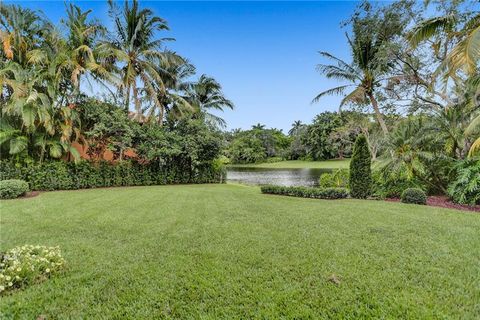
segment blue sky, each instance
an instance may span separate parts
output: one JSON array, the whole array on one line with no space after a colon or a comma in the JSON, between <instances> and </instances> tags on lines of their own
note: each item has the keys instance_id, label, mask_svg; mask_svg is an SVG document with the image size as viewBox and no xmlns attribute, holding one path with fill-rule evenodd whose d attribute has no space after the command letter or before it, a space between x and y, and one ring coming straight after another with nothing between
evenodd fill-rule
<instances>
[{"instance_id":1,"label":"blue sky","mask_svg":"<svg viewBox=\"0 0 480 320\"><path fill-rule=\"evenodd\" d=\"M312 98L321 91L337 84L335 81L322 78L315 70L315 65L322 61L317 51L327 51L345 59L350 59L345 36L345 29L340 27L341 22L347 19L356 6L356 2L343 1L323 2L234 2L227 1L207 2L187 2L141 1L141 5L153 9L155 13L168 21L171 31L163 33L163 37L174 37L177 41L169 43L168 47L188 58L197 68L199 74L205 73L217 79L223 85L225 94L236 104L235 110L222 113L228 124L228 129L237 128L248 129L252 124L260 123L288 131L293 120L311 121L317 113L327 110L337 110L339 97L325 97L319 104L311 105ZM57 22L65 15L64 1L42 1L32 2L22 1L16 3L36 9L41 9L52 21ZM106 1L74 1L84 9L93 9L93 15L108 25L107 6Z\"/></svg>"}]
</instances>

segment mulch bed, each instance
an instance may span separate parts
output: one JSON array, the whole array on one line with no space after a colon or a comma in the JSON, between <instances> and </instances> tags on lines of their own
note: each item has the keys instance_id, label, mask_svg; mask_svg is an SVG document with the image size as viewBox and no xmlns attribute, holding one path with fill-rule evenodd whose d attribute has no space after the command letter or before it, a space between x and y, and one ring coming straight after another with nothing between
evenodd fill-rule
<instances>
[{"instance_id":1,"label":"mulch bed","mask_svg":"<svg viewBox=\"0 0 480 320\"><path fill-rule=\"evenodd\" d=\"M20 197L20 199L29 198L35 197L39 195L41 193L38 191L30 191L32 192L27 192L24 196Z\"/></svg>"},{"instance_id":2,"label":"mulch bed","mask_svg":"<svg viewBox=\"0 0 480 320\"><path fill-rule=\"evenodd\" d=\"M441 207L445 208L456 209L465 211L480 212L480 205L471 206L458 204L452 202L445 196L429 196L427 199L427 205L430 206ZM400 198L388 198L390 199L386 199L386 201L396 202L400 202Z\"/></svg>"}]
</instances>

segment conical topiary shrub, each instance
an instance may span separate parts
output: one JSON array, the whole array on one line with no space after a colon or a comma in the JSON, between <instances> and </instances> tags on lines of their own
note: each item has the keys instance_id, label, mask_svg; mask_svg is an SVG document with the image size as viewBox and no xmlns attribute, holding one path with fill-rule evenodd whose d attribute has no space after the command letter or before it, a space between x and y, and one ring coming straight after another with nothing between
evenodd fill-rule
<instances>
[{"instance_id":1,"label":"conical topiary shrub","mask_svg":"<svg viewBox=\"0 0 480 320\"><path fill-rule=\"evenodd\" d=\"M366 138L364 135L359 135L357 138L354 146L352 158L350 164L350 174L349 178L350 188L350 193L353 198L358 198L363 199L368 197L371 193L372 187L371 164L371 156Z\"/></svg>"}]
</instances>

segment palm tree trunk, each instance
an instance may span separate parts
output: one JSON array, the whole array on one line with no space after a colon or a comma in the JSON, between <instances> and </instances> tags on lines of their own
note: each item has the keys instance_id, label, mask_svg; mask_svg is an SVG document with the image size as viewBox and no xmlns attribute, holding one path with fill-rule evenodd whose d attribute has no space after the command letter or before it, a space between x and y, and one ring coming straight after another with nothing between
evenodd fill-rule
<instances>
[{"instance_id":1,"label":"palm tree trunk","mask_svg":"<svg viewBox=\"0 0 480 320\"><path fill-rule=\"evenodd\" d=\"M126 97L125 106L125 110L127 113L127 115L129 111L130 95L130 85L127 85L126 90Z\"/></svg>"},{"instance_id":2,"label":"palm tree trunk","mask_svg":"<svg viewBox=\"0 0 480 320\"><path fill-rule=\"evenodd\" d=\"M165 111L165 107L162 101L160 104L159 116L158 121L158 123L161 127L163 124L163 120Z\"/></svg>"},{"instance_id":3,"label":"palm tree trunk","mask_svg":"<svg viewBox=\"0 0 480 320\"><path fill-rule=\"evenodd\" d=\"M388 134L388 129L386 125L382 115L378 107L378 104L373 94L374 93L369 93L368 96L369 98L376 115L377 120L379 123L382 130L384 134L384 136L387 136Z\"/></svg>"},{"instance_id":4,"label":"palm tree trunk","mask_svg":"<svg viewBox=\"0 0 480 320\"><path fill-rule=\"evenodd\" d=\"M135 120L136 118L139 122L141 119L142 113L140 103L138 96L138 90L136 84L133 84L133 97L135 105Z\"/></svg>"}]
</instances>

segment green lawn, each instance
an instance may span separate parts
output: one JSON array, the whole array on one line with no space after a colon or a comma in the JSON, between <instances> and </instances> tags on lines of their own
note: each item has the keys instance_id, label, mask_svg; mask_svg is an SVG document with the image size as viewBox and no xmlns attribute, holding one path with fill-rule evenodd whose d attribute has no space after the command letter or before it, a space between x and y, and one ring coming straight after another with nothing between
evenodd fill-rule
<instances>
[{"instance_id":1,"label":"green lawn","mask_svg":"<svg viewBox=\"0 0 480 320\"><path fill-rule=\"evenodd\" d=\"M431 319L447 318L478 319L480 312L480 215L453 210L396 203L354 200L315 200L261 194L258 188L236 185L188 185L121 188L43 193L39 197L1 202L1 251L24 244L60 245L68 264L66 271L46 281L2 297L0 318L35 319L42 314L48 319L155 319L162 318L191 319L222 319L254 318L263 319L376 318ZM334 273L341 283L335 284L328 280Z\"/></svg>"},{"instance_id":2,"label":"green lawn","mask_svg":"<svg viewBox=\"0 0 480 320\"><path fill-rule=\"evenodd\" d=\"M345 159L341 160L314 161L293 160L282 161L271 163L249 164L242 164L230 165L233 167L245 167L268 168L287 169L308 168L329 169L333 169L348 168L349 166L350 159Z\"/></svg>"}]
</instances>

